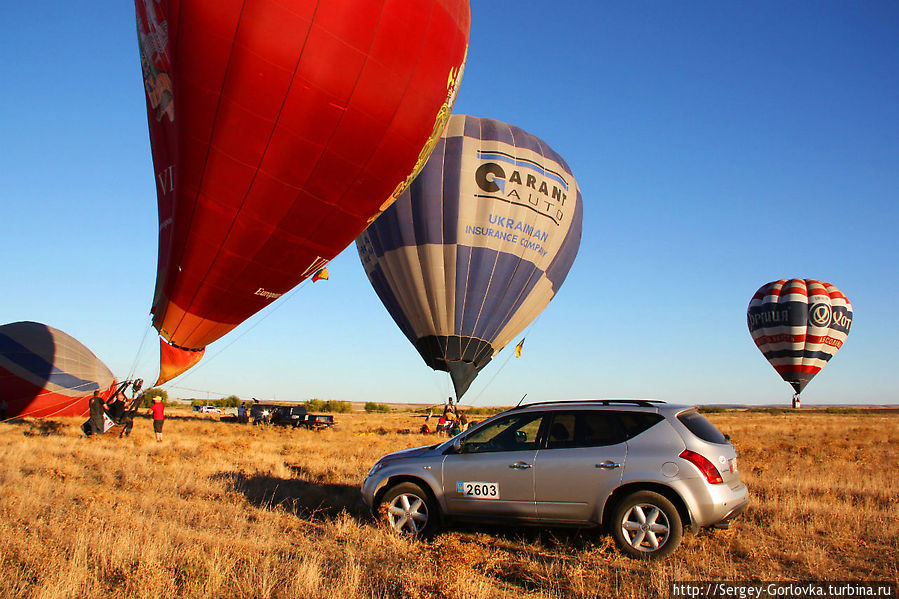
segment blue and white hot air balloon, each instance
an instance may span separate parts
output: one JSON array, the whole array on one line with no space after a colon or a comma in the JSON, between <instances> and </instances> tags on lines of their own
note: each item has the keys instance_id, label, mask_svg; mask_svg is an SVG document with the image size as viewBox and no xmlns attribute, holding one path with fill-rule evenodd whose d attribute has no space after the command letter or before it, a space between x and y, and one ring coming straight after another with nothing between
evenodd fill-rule
<instances>
[{"instance_id":1,"label":"blue and white hot air balloon","mask_svg":"<svg viewBox=\"0 0 899 599\"><path fill-rule=\"evenodd\" d=\"M463 395L480 370L548 305L567 276L579 248L582 224L582 202L580 190L566 162L542 140L512 125L489 119L454 114L428 162L407 190L357 239L357 248L371 284L399 327L431 368L450 372L457 398Z\"/></svg>"}]
</instances>

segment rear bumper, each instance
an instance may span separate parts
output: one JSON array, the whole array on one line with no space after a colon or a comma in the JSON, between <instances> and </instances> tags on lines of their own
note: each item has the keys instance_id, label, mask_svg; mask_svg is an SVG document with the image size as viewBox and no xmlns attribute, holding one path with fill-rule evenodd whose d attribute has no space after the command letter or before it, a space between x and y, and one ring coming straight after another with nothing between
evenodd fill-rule
<instances>
[{"instance_id":1,"label":"rear bumper","mask_svg":"<svg viewBox=\"0 0 899 599\"><path fill-rule=\"evenodd\" d=\"M746 485L740 481L733 485L724 483L718 484L709 484L701 479L691 479L680 483L688 488L679 494L684 498L690 513L691 525L694 530L711 527L729 522L743 513L749 505L749 494Z\"/></svg>"}]
</instances>

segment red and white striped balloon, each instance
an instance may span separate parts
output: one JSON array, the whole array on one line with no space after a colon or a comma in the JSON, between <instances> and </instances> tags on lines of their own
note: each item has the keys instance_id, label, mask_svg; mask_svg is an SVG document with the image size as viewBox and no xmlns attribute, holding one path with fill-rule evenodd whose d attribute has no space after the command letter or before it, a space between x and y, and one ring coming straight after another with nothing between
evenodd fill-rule
<instances>
[{"instance_id":1,"label":"red and white striped balloon","mask_svg":"<svg viewBox=\"0 0 899 599\"><path fill-rule=\"evenodd\" d=\"M798 394L843 345L851 327L853 316L851 303L843 293L832 284L812 279L781 279L762 286L751 299L747 313L747 319L750 332L756 345L782 378L791 385Z\"/></svg>"}]
</instances>

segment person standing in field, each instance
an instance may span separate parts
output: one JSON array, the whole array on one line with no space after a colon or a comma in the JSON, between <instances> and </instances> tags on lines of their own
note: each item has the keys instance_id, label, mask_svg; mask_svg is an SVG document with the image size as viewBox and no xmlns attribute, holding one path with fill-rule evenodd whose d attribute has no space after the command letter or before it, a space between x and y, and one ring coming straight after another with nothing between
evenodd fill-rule
<instances>
[{"instance_id":1,"label":"person standing in field","mask_svg":"<svg viewBox=\"0 0 899 599\"><path fill-rule=\"evenodd\" d=\"M152 414L154 431L157 442L162 442L162 431L165 417L164 414L164 405L159 396L154 396L154 403L148 411L148 414Z\"/></svg>"},{"instance_id":2,"label":"person standing in field","mask_svg":"<svg viewBox=\"0 0 899 599\"><path fill-rule=\"evenodd\" d=\"M99 390L94 390L93 394L89 401L89 410L90 426L92 434L102 434L104 431L104 422L103 418L105 412L103 399L100 396Z\"/></svg>"}]
</instances>

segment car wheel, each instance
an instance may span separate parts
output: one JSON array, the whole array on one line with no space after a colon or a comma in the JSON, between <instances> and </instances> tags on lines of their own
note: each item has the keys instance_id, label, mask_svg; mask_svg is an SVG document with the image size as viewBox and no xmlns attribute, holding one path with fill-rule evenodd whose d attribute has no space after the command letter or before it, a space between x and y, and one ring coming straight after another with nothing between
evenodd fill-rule
<instances>
[{"instance_id":1,"label":"car wheel","mask_svg":"<svg viewBox=\"0 0 899 599\"><path fill-rule=\"evenodd\" d=\"M662 495L651 491L640 491L627 496L620 501L614 511L611 523L611 533L620 550L629 556L652 560L664 558L674 551L683 537L683 525L679 514L672 502Z\"/></svg>"},{"instance_id":2,"label":"car wheel","mask_svg":"<svg viewBox=\"0 0 899 599\"><path fill-rule=\"evenodd\" d=\"M396 485L387 490L381 501L379 512L380 517L395 531L405 535L414 536L423 536L431 533L435 529L438 515L437 509L425 491L418 485L409 482L405 482Z\"/></svg>"}]
</instances>

